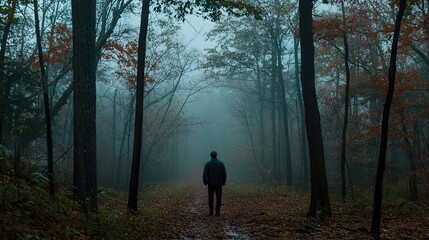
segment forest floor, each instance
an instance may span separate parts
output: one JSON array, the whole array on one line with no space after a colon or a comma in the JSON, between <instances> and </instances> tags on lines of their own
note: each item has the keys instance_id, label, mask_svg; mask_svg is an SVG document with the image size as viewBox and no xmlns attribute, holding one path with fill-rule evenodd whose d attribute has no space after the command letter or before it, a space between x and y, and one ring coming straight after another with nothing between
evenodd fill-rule
<instances>
[{"instance_id":1,"label":"forest floor","mask_svg":"<svg viewBox=\"0 0 429 240\"><path fill-rule=\"evenodd\" d=\"M305 216L309 201L309 195L281 187L253 186L236 185L224 187L223 204L220 217L209 216L207 194L205 186L190 185L187 189L187 195L182 197L182 201L168 203L168 201L164 203L154 199L160 206L167 205L172 213L157 217L166 217L159 221L150 221L152 231L149 231L147 237L165 239L372 239L369 230L371 222L372 204L352 203L344 204L333 201L332 206L334 213L332 217L321 220ZM403 201L397 201L387 208L383 220L382 239L429 239L429 216L428 211Z\"/></svg>"},{"instance_id":2,"label":"forest floor","mask_svg":"<svg viewBox=\"0 0 429 240\"><path fill-rule=\"evenodd\" d=\"M207 187L193 183L180 183L169 185L144 186L139 199L139 212L135 214L126 213L126 193L108 188L102 189L99 194L99 213L82 214L78 205L66 194L59 194L54 201L39 191L33 194L27 192L30 188L22 186L18 197L14 192L17 188L5 187L4 180L0 183L0 239L176 239L372 239L368 232L371 222L372 196L342 203L331 197L333 216L322 220L305 216L309 201L308 193L284 187L274 187L263 185L228 184L224 187L223 202L220 217L208 215ZM427 205L415 204L387 194L384 206L381 239L429 239L429 214Z\"/></svg>"}]
</instances>

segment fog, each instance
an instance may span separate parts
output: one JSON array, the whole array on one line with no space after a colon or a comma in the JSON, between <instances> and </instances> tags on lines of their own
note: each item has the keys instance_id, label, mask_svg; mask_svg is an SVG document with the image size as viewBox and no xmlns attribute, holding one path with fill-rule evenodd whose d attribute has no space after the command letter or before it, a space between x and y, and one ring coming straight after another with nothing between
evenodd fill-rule
<instances>
[{"instance_id":1,"label":"fog","mask_svg":"<svg viewBox=\"0 0 429 240\"><path fill-rule=\"evenodd\" d=\"M142 169L141 182L175 181L201 181L204 164L210 160L210 151L217 151L219 160L223 161L228 171L228 176L231 181L254 180L258 177L252 175L256 172L248 171L246 163L247 159L241 159L244 155L239 153L246 143L246 138L240 130L240 124L237 120L231 102L234 96L229 89L224 88L213 85L209 85L189 99L183 112L183 118L186 118L186 124L177 129L178 133L171 136L166 135L164 139L157 143L157 150L149 159L145 159L146 155L142 155L142 162L149 161ZM115 174L115 169L111 170L113 158L111 149L112 143L111 132L112 124L111 120L112 112L111 99L107 99L105 105L99 109L104 113L99 115L98 127L100 133L98 137L98 150L100 158L101 171L99 177L102 183L111 184L111 176ZM129 170L132 136L117 137L116 148L118 152L121 144L128 149L118 156L123 164L121 172ZM121 134L123 126L117 124L117 135ZM125 188L127 178L125 177L120 182ZM124 137L127 143L122 143ZM144 139L144 146L148 145ZM147 146L142 151L147 151ZM179 97L178 101L184 101ZM108 119L107 122L100 119ZM119 164L117 159L115 164Z\"/></svg>"},{"instance_id":2,"label":"fog","mask_svg":"<svg viewBox=\"0 0 429 240\"><path fill-rule=\"evenodd\" d=\"M39 0L29 1L9 0L0 2L0 204L2 210L0 238L100 238L104 239L237 238L251 239L342 238L349 235L379 238L382 225L382 238L394 239L406 236L424 236L429 196L429 102L428 1L382 0L361 1L259 0L143 0ZM207 166L203 182L203 170L213 150L226 167L225 209L220 216L222 186L225 182L223 165L214 160ZM214 205L208 209L204 183L208 183L209 199L216 191L216 220L204 215L213 215ZM367 229L370 200L374 199L371 230ZM304 206L310 205L304 218ZM126 200L129 214L124 213Z\"/></svg>"},{"instance_id":3,"label":"fog","mask_svg":"<svg viewBox=\"0 0 429 240\"><path fill-rule=\"evenodd\" d=\"M296 41L297 7L290 1L280 1L286 11L279 14L276 3L265 1L266 17L260 21L251 16L223 16L217 23L188 15L183 22L173 17L160 13L150 15L146 65L142 158L140 180L141 184L177 181L201 181L204 163L210 159L209 153L213 150L218 151L218 158L224 162L231 180L283 184L290 175L294 184L307 185L309 180L308 153L304 123L302 96L299 76L300 48ZM129 179L133 146L138 29L140 22L135 5L123 9L123 14L101 51L97 67L97 166L99 183L126 189ZM7 48L8 73L15 81L10 82L10 101L4 106L2 144L23 154L34 170L44 171L46 167L46 153L41 87L37 81L30 81L38 77L32 53L34 40L24 36L24 31L32 22L26 11L19 13L23 20L16 27L9 41L19 43L20 48ZM362 182L373 178L378 144L378 125L384 96L376 77L384 74L382 64L389 54L387 44L380 40L381 53L373 54L373 46L361 41L358 32L350 38L356 53L351 73L354 84L350 98L351 116L347 147L351 179ZM73 122L72 75L70 66L71 42L70 38L71 18L68 4L58 3L58 11L47 10L45 35L52 34L54 44L44 46L54 57L47 59L47 76L50 88L50 100L54 110L53 125L55 173L59 182L71 186L73 166ZM323 39L325 33L315 24L316 83L324 142L326 167L329 181L339 183L340 145L343 116L344 75L342 57L338 50L342 43L335 34L328 42ZM406 174L409 159L425 158L427 123L420 112L414 116L406 107L398 106L395 110L396 135L389 144L388 168L392 178ZM315 23L325 17L339 15L339 6L332 5L315 5ZM410 64L411 59L405 56L401 66L404 70L418 64L414 80L420 83L428 68L421 62ZM405 98L413 105L427 96L409 94ZM111 22L97 24L97 37L103 35L101 30ZM98 21L110 21L115 18L110 15ZM65 23L57 25L54 16ZM114 14L107 10L96 14ZM372 62L361 56L371 56ZM350 5L351 11L359 6ZM411 140L403 136L416 136ZM374 73L368 74L369 69L374 69Z\"/></svg>"},{"instance_id":4,"label":"fog","mask_svg":"<svg viewBox=\"0 0 429 240\"><path fill-rule=\"evenodd\" d=\"M234 119L228 102L229 95L222 93L222 89L208 89L203 93L201 93L193 103L189 104L187 114L194 117L198 123L194 125L187 127L186 132L179 142L178 148L182 150L182 155L179 154L179 169L183 169L182 176L199 180L202 176L202 170L206 161L210 160L209 153L213 150L218 151L218 159L224 161L227 167L232 167L233 161L233 152L238 146L239 137L232 132L234 127Z\"/></svg>"}]
</instances>

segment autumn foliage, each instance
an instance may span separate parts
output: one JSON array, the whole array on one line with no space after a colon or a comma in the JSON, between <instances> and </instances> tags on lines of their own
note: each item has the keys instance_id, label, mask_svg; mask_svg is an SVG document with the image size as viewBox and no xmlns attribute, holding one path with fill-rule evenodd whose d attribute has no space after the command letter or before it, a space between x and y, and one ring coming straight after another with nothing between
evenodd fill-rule
<instances>
[{"instance_id":1,"label":"autumn foliage","mask_svg":"<svg viewBox=\"0 0 429 240\"><path fill-rule=\"evenodd\" d=\"M43 46L46 50L44 51L43 56L45 62L50 65L63 64L67 65L67 68L71 70L72 43L73 40L71 30L66 24L59 23L54 25L48 33L47 31L47 38L42 42ZM34 54L33 61L33 68L39 68L39 59Z\"/></svg>"},{"instance_id":2,"label":"autumn foliage","mask_svg":"<svg viewBox=\"0 0 429 240\"><path fill-rule=\"evenodd\" d=\"M124 81L129 89L136 89L137 69L137 51L138 47L137 42L133 41L128 42L123 44L113 41L108 41L104 47L103 58L116 64L115 76ZM151 63L149 58L146 56L146 63L145 80L145 84L151 84L155 82L155 79L151 75L157 67L156 63Z\"/></svg>"},{"instance_id":3,"label":"autumn foliage","mask_svg":"<svg viewBox=\"0 0 429 240\"><path fill-rule=\"evenodd\" d=\"M342 41L343 34L347 33L350 49L351 79L351 124L348 139L348 153L352 162L365 165L369 169L375 165L375 152L380 134L380 118L387 87L387 80L388 62L393 34L394 23L391 13L396 11L398 1L345 1L345 27L342 22L340 5L341 1L331 1L333 6L338 5L338 13L322 13L317 15L314 22L314 30L318 72L324 80L320 82L319 95L325 108L325 127L329 129L339 129L340 125L335 123L343 114L336 109L343 105L344 87L344 55ZM427 156L427 137L424 133L427 126L427 120L429 93L427 82L428 78L427 72L429 66L427 50L429 35L428 16L424 1L407 1L409 5L402 23L398 53L398 67L389 130L389 147L398 151L397 155L389 155L388 160L393 165L398 164L402 161L405 165L416 161L417 170L409 169L408 174L418 173L422 176L429 176L426 165L428 165L427 159L422 156ZM331 144L336 144L335 140L339 133L335 130L327 133L332 140ZM338 155L331 155L334 159Z\"/></svg>"},{"instance_id":4,"label":"autumn foliage","mask_svg":"<svg viewBox=\"0 0 429 240\"><path fill-rule=\"evenodd\" d=\"M117 78L125 82L126 86L130 89L135 89L136 85L137 61L137 43L134 41L127 42L122 44L116 41L107 41L107 42L103 49L102 58L111 64L113 64L114 73ZM65 24L60 23L53 26L51 30L47 34L46 40L43 41L43 45L46 50L43 55L45 62L50 65L61 64L65 64L67 69L71 70L72 44L73 39L70 28ZM157 68L157 63L150 63L147 59L147 73L145 79L145 83L148 84L154 83L155 79L151 75ZM33 61L33 67L35 68L39 67L38 58L34 54Z\"/></svg>"}]
</instances>

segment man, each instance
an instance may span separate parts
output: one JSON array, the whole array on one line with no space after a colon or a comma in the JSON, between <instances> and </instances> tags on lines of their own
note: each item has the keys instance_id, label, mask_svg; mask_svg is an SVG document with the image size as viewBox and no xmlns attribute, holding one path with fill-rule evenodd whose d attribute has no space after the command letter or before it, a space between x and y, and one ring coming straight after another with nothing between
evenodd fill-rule
<instances>
[{"instance_id":1,"label":"man","mask_svg":"<svg viewBox=\"0 0 429 240\"><path fill-rule=\"evenodd\" d=\"M217 159L217 153L214 151L210 152L211 160L206 163L204 169L203 175L203 179L204 185L208 185L209 204L210 210L210 216L213 215L213 211L214 193L216 193L216 216L220 216L220 212L222 193L222 186L224 186L226 182L226 172L225 167L223 163Z\"/></svg>"}]
</instances>

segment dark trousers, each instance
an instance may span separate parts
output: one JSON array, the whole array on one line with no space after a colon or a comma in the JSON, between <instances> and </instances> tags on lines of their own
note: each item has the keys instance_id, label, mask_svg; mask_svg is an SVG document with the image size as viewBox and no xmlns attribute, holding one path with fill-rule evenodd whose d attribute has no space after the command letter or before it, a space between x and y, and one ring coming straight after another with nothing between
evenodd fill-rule
<instances>
[{"instance_id":1,"label":"dark trousers","mask_svg":"<svg viewBox=\"0 0 429 240\"><path fill-rule=\"evenodd\" d=\"M219 213L220 211L221 206L222 190L222 185L216 185L208 184L208 188L209 202L210 211L212 212L214 207L214 194L216 194L216 213Z\"/></svg>"}]
</instances>

